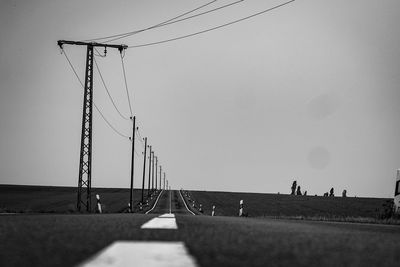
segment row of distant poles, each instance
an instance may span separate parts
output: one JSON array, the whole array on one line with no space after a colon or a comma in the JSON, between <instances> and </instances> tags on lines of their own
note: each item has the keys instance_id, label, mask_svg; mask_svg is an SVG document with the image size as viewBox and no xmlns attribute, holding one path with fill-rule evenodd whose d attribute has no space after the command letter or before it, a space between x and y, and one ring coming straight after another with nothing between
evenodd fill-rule
<instances>
[{"instance_id":1,"label":"row of distant poles","mask_svg":"<svg viewBox=\"0 0 400 267\"><path fill-rule=\"evenodd\" d=\"M93 105L97 108L93 101L93 59L95 47L101 47L105 49L110 48L118 49L121 53L129 47L125 45L113 45L109 44L92 42L72 41L59 40L58 44L62 50L63 44L87 46L86 70L85 74L84 93L81 142L78 188L78 195L77 208L79 212L84 205L87 211L91 212L91 166L92 144L92 111ZM199 13L191 14L218 1L212 0L207 3L165 21L140 30L110 36L101 38L91 39L94 40L109 40L103 42L108 42L125 38L141 32L173 24L224 9L242 2L244 0L239 0L216 7ZM226 23L199 31L177 37L154 42L130 46L129 48L149 46L161 44L195 36L201 34L220 29L261 15L287 5L296 0L288 0L288 1L243 17L231 21ZM132 149L132 163L131 186L130 207L133 208L132 194L133 190L133 168L134 162L133 157L134 149ZM133 130L135 134L135 119L131 111L131 116L134 123ZM142 194L142 205L143 203L144 179L143 177ZM134 134L132 138L133 148L134 148ZM146 159L146 150L143 157ZM125 81L126 85L126 78L124 75ZM113 130L116 130L110 125ZM72 64L69 62L72 68Z\"/></svg>"},{"instance_id":2,"label":"row of distant poles","mask_svg":"<svg viewBox=\"0 0 400 267\"><path fill-rule=\"evenodd\" d=\"M92 212L92 191L91 187L92 177L92 148L93 114L93 69L94 49L97 47L118 49L121 54L129 46L123 45L116 45L92 42L58 40L58 45L62 49L64 44L73 45L86 46L87 48L85 76L84 87L83 112L82 121L80 154L79 173L77 195L77 210L82 211L85 207L87 212ZM152 147L147 145L147 137L144 137L144 143L143 178L142 182L141 201L140 206L144 205L145 199L145 176L147 147L149 147L149 164L147 198L149 198L152 191L168 187L168 182L164 171L163 186L161 186L161 180L162 168L160 165L159 174L159 184L157 181L158 158L153 154ZM134 157L135 149L135 144L136 116L130 117L133 122L133 131L131 140L132 144L131 176L130 179L130 210L133 210L134 205L133 200ZM154 171L154 163L156 163L156 168ZM156 176L154 180L154 173Z\"/></svg>"}]
</instances>

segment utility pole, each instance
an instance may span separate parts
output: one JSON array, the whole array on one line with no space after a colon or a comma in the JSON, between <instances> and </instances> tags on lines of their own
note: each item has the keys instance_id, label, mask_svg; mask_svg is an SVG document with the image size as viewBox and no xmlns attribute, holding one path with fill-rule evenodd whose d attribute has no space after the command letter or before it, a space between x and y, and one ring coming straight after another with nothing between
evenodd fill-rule
<instances>
[{"instance_id":1,"label":"utility pole","mask_svg":"<svg viewBox=\"0 0 400 267\"><path fill-rule=\"evenodd\" d=\"M165 171L164 173L163 186L164 191L165 190L165 186L166 176Z\"/></svg>"},{"instance_id":2,"label":"utility pole","mask_svg":"<svg viewBox=\"0 0 400 267\"><path fill-rule=\"evenodd\" d=\"M149 172L148 187L147 195L149 198L150 194L150 188L151 172L151 161L152 163L151 155L155 153L152 150L152 146L150 146L149 161ZM154 161L154 158L153 159Z\"/></svg>"},{"instance_id":3,"label":"utility pole","mask_svg":"<svg viewBox=\"0 0 400 267\"><path fill-rule=\"evenodd\" d=\"M156 170L155 175L156 173L155 180L155 190L157 190L157 170L158 166L157 168L158 164L158 157L156 157L156 168L155 172Z\"/></svg>"},{"instance_id":4,"label":"utility pole","mask_svg":"<svg viewBox=\"0 0 400 267\"><path fill-rule=\"evenodd\" d=\"M86 212L91 212L91 187L92 153L92 132L93 126L92 122L93 114L93 61L94 54L93 53L94 47L102 47L106 50L108 48L117 48L121 54L124 49L128 49L126 45L115 45L90 42L69 41L63 40L59 40L57 43L62 50L64 44L72 45L87 46L85 78L84 85L83 113L82 120L80 156L79 171L77 195L77 210L81 212L82 205L86 207Z\"/></svg>"},{"instance_id":5,"label":"utility pole","mask_svg":"<svg viewBox=\"0 0 400 267\"><path fill-rule=\"evenodd\" d=\"M143 139L145 139L144 157L143 172L142 189L142 193L141 202L143 206L144 200L144 194L145 178L145 172L146 162L146 158L147 142L147 137Z\"/></svg>"},{"instance_id":6,"label":"utility pole","mask_svg":"<svg viewBox=\"0 0 400 267\"><path fill-rule=\"evenodd\" d=\"M152 174L151 187L151 191L153 191L154 187L154 168L156 155L155 157L154 152L153 150L153 155L152 170Z\"/></svg>"},{"instance_id":7,"label":"utility pole","mask_svg":"<svg viewBox=\"0 0 400 267\"><path fill-rule=\"evenodd\" d=\"M133 121L133 131L131 140L132 142L132 146L131 163L131 175L130 192L130 208L132 212L133 210L133 190L134 172L134 160L135 142L135 116L131 117L131 118Z\"/></svg>"},{"instance_id":8,"label":"utility pole","mask_svg":"<svg viewBox=\"0 0 400 267\"><path fill-rule=\"evenodd\" d=\"M161 189L161 175L162 171L162 167L160 164L160 170L159 177L159 181L160 191Z\"/></svg>"}]
</instances>

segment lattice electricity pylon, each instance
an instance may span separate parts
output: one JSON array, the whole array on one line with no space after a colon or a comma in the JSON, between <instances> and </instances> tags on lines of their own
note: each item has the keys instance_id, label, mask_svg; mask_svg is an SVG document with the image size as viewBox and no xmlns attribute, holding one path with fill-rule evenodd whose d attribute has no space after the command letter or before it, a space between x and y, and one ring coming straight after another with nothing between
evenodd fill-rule
<instances>
[{"instance_id":1,"label":"lattice electricity pylon","mask_svg":"<svg viewBox=\"0 0 400 267\"><path fill-rule=\"evenodd\" d=\"M84 89L83 114L82 121L81 143L80 154L78 189L77 210L81 211L82 204L86 207L86 211L91 212L91 170L92 148L92 128L93 106L93 45L87 45L87 52L86 65Z\"/></svg>"},{"instance_id":2,"label":"lattice electricity pylon","mask_svg":"<svg viewBox=\"0 0 400 267\"><path fill-rule=\"evenodd\" d=\"M86 212L91 212L91 185L92 139L92 128L93 106L93 51L94 47L116 48L121 52L128 47L125 45L117 45L103 44L91 42L92 43L60 40L57 44L62 48L63 44L79 45L83 45L87 46L86 68L85 75L84 91L83 112L82 120L81 141L79 171L77 198L77 210L81 212L82 205L86 207Z\"/></svg>"}]
</instances>

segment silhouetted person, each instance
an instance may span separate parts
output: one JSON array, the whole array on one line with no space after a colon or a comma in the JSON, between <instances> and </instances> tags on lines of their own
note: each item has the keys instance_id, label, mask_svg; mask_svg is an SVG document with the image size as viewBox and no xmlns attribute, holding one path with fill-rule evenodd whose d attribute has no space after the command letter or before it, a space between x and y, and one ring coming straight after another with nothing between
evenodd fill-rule
<instances>
[{"instance_id":1,"label":"silhouetted person","mask_svg":"<svg viewBox=\"0 0 400 267\"><path fill-rule=\"evenodd\" d=\"M302 195L307 196L307 191L304 191L304 194Z\"/></svg>"},{"instance_id":2,"label":"silhouetted person","mask_svg":"<svg viewBox=\"0 0 400 267\"><path fill-rule=\"evenodd\" d=\"M295 195L295 191L297 186L297 181L294 181L291 188L292 192L291 190L291 195Z\"/></svg>"},{"instance_id":3,"label":"silhouetted person","mask_svg":"<svg viewBox=\"0 0 400 267\"><path fill-rule=\"evenodd\" d=\"M342 197L347 197L347 190L343 190L342 195Z\"/></svg>"},{"instance_id":4,"label":"silhouetted person","mask_svg":"<svg viewBox=\"0 0 400 267\"><path fill-rule=\"evenodd\" d=\"M327 191L326 194L325 192L323 196L325 197L329 197L327 196L329 195Z\"/></svg>"},{"instance_id":5,"label":"silhouetted person","mask_svg":"<svg viewBox=\"0 0 400 267\"><path fill-rule=\"evenodd\" d=\"M296 195L302 195L301 190L299 185L297 188Z\"/></svg>"},{"instance_id":6,"label":"silhouetted person","mask_svg":"<svg viewBox=\"0 0 400 267\"><path fill-rule=\"evenodd\" d=\"M334 197L334 188L331 188L330 191L329 195L330 197Z\"/></svg>"}]
</instances>

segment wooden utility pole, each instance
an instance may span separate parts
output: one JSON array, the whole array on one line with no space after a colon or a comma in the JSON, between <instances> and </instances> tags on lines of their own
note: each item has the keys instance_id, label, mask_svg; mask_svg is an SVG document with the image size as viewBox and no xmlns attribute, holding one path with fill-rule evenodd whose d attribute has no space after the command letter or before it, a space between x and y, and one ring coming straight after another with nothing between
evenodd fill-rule
<instances>
[{"instance_id":1,"label":"wooden utility pole","mask_svg":"<svg viewBox=\"0 0 400 267\"><path fill-rule=\"evenodd\" d=\"M150 188L151 172L151 168L152 156L154 153L152 150L152 146L150 146L149 161L149 172L148 187L147 195L149 198L150 194ZM153 160L154 162L154 157Z\"/></svg>"},{"instance_id":2,"label":"wooden utility pole","mask_svg":"<svg viewBox=\"0 0 400 267\"><path fill-rule=\"evenodd\" d=\"M143 139L145 140L144 157L143 172L142 189L142 193L141 202L143 205L144 201L144 194L145 178L145 172L146 162L146 158L147 142L147 137Z\"/></svg>"},{"instance_id":3,"label":"wooden utility pole","mask_svg":"<svg viewBox=\"0 0 400 267\"><path fill-rule=\"evenodd\" d=\"M165 190L165 189L166 175L164 171L163 185L163 189Z\"/></svg>"},{"instance_id":4,"label":"wooden utility pole","mask_svg":"<svg viewBox=\"0 0 400 267\"><path fill-rule=\"evenodd\" d=\"M135 142L135 116L131 117L131 118L133 121L133 129L131 141L132 141L132 145L131 162L131 171L130 196L130 208L132 212L133 210L133 192L134 174L134 160Z\"/></svg>"},{"instance_id":5,"label":"wooden utility pole","mask_svg":"<svg viewBox=\"0 0 400 267\"><path fill-rule=\"evenodd\" d=\"M159 179L159 183L160 191L162 189L161 186L161 175L162 171L162 167L160 164L160 168Z\"/></svg>"},{"instance_id":6,"label":"wooden utility pole","mask_svg":"<svg viewBox=\"0 0 400 267\"><path fill-rule=\"evenodd\" d=\"M156 158L154 154L154 150L153 152L153 156L152 169L152 174L151 187L151 191L153 191L154 187L154 172L155 158Z\"/></svg>"},{"instance_id":7,"label":"wooden utility pole","mask_svg":"<svg viewBox=\"0 0 400 267\"><path fill-rule=\"evenodd\" d=\"M156 157L156 161L155 176L155 185L154 189L157 190L157 175L158 161L158 157Z\"/></svg>"}]
</instances>

